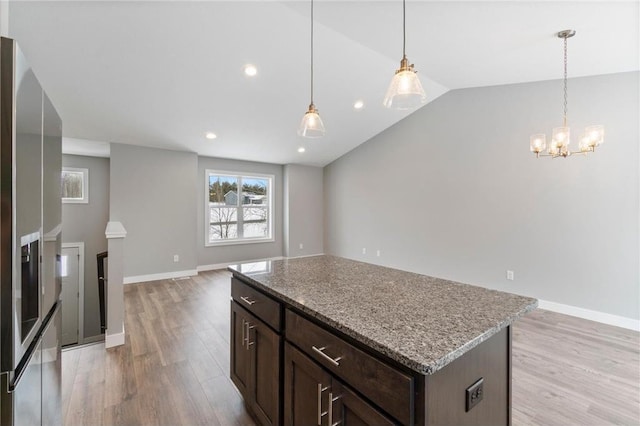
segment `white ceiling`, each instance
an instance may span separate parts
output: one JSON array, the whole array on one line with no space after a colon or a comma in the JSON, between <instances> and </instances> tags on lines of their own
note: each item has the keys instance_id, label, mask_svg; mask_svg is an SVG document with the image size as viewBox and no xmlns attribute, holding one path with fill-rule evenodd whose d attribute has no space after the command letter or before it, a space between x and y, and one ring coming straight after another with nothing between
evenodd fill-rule
<instances>
[{"instance_id":1,"label":"white ceiling","mask_svg":"<svg viewBox=\"0 0 640 426\"><path fill-rule=\"evenodd\" d=\"M315 101L328 131L324 139L306 139L296 136L297 126L309 103L309 2L243 1L39 2L11 1L9 33L18 41L63 119L65 136L73 139L73 153L89 152L93 141L100 141L96 148L104 152L106 141L189 151L204 155L266 162L325 165L405 117L409 113L387 110L381 105L384 93L401 57L402 29L402 1L316 1ZM430 101L452 89L556 79L562 77L562 42L553 35L559 30L575 28L577 36L569 40L569 77L639 70L639 1L624 2L420 1L407 1L407 56L415 64ZM258 75L252 79L245 77L241 69L249 62L258 66ZM366 102L363 111L354 111L352 106L357 98ZM204 138L206 131L214 131L219 137L212 141ZM307 149L302 155L296 151L301 145Z\"/></svg>"}]
</instances>

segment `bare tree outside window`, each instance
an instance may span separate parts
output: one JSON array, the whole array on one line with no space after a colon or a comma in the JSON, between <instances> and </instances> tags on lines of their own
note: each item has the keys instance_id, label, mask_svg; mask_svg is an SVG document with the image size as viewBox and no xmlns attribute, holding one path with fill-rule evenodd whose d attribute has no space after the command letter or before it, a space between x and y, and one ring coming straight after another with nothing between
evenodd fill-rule
<instances>
[{"instance_id":1,"label":"bare tree outside window","mask_svg":"<svg viewBox=\"0 0 640 426\"><path fill-rule=\"evenodd\" d=\"M66 203L88 203L88 169L69 168L65 167L62 171L61 176L61 181L62 201Z\"/></svg>"},{"instance_id":2,"label":"bare tree outside window","mask_svg":"<svg viewBox=\"0 0 640 426\"><path fill-rule=\"evenodd\" d=\"M272 234L271 213L271 193L272 177L261 177L237 175L227 175L209 171L207 175L208 182L208 243L213 243L234 240L259 240L270 239Z\"/></svg>"}]
</instances>

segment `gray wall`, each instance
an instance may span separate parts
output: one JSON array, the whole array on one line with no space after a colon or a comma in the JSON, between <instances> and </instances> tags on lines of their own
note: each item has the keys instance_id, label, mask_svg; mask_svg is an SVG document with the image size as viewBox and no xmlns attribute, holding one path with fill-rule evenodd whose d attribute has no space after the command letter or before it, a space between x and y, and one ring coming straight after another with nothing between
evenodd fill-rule
<instances>
[{"instance_id":1,"label":"gray wall","mask_svg":"<svg viewBox=\"0 0 640 426\"><path fill-rule=\"evenodd\" d=\"M120 144L111 144L111 190L110 221L121 221L128 233L124 241L124 277L128 277L180 271L195 270L197 262L195 246L196 194L199 188L196 184L197 160L196 154ZM173 262L174 254L179 255L179 262Z\"/></svg>"},{"instance_id":2,"label":"gray wall","mask_svg":"<svg viewBox=\"0 0 640 426\"><path fill-rule=\"evenodd\" d=\"M2 0L0 3L0 36L5 37L9 37L9 1Z\"/></svg>"},{"instance_id":3,"label":"gray wall","mask_svg":"<svg viewBox=\"0 0 640 426\"><path fill-rule=\"evenodd\" d=\"M530 134L550 131L562 122L562 82L556 81L451 91L325 168L325 252L525 295L631 318L639 319L639 80L640 72L619 74L575 79L569 81L569 121L574 149L585 125L602 123L606 129L605 144L593 154L562 159L535 159L528 146ZM515 281L506 281L505 270L515 270Z\"/></svg>"},{"instance_id":4,"label":"gray wall","mask_svg":"<svg viewBox=\"0 0 640 426\"><path fill-rule=\"evenodd\" d=\"M284 170L284 255L288 257L304 256L323 253L323 168L295 165L285 165ZM299 248L302 243L304 248Z\"/></svg>"},{"instance_id":5,"label":"gray wall","mask_svg":"<svg viewBox=\"0 0 640 426\"><path fill-rule=\"evenodd\" d=\"M279 165L205 157L198 157L197 178L197 236L195 240L197 245L197 261L198 266L215 265L225 263L282 256L283 252L283 167ZM274 175L275 196L274 205L274 242L228 245L213 247L205 247L205 218L204 214L206 189L205 172L208 169L236 172L262 173Z\"/></svg>"},{"instance_id":6,"label":"gray wall","mask_svg":"<svg viewBox=\"0 0 640 426\"><path fill-rule=\"evenodd\" d=\"M62 155L62 166L84 168L89 169L89 204L62 204L62 222L63 226L62 239L63 243L72 242L84 242L85 247L84 276L84 338L101 334L100 325L96 254L107 250L107 241L105 235L105 229L108 221L109 209L109 159L71 155Z\"/></svg>"}]
</instances>

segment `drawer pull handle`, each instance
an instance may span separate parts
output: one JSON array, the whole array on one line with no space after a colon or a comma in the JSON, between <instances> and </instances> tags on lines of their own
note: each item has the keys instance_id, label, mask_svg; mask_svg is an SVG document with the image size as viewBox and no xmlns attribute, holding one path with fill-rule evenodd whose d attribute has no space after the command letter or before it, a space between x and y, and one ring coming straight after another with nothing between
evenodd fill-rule
<instances>
[{"instance_id":1,"label":"drawer pull handle","mask_svg":"<svg viewBox=\"0 0 640 426\"><path fill-rule=\"evenodd\" d=\"M256 303L256 301L254 300L250 300L248 297L242 296L241 295L240 299L250 306Z\"/></svg>"},{"instance_id":2,"label":"drawer pull handle","mask_svg":"<svg viewBox=\"0 0 640 426\"><path fill-rule=\"evenodd\" d=\"M312 346L312 348L315 352L319 354L328 361L332 363L333 365L337 367L340 365L339 362L342 358L343 357L332 358L323 352L326 348L326 347L317 348L316 346Z\"/></svg>"}]
</instances>

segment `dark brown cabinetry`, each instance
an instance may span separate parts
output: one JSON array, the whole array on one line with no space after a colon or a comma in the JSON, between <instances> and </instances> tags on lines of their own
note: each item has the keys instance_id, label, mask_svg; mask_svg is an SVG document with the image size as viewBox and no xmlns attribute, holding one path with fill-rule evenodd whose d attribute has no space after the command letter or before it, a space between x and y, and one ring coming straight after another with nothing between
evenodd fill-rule
<instances>
[{"instance_id":1,"label":"dark brown cabinetry","mask_svg":"<svg viewBox=\"0 0 640 426\"><path fill-rule=\"evenodd\" d=\"M379 425L507 425L511 424L510 405L510 366L511 330L508 326L430 375L421 374L357 341L321 320L291 305L287 299L280 299L268 289L243 282L235 274L232 280L231 325L231 378L243 395L247 408L261 425L316 425L320 426ZM470 395L475 395L476 403L469 405Z\"/></svg>"},{"instance_id":2,"label":"dark brown cabinetry","mask_svg":"<svg viewBox=\"0 0 640 426\"><path fill-rule=\"evenodd\" d=\"M281 339L280 335L259 318L243 308L233 299L231 303L231 360L230 371L231 379L244 397L246 405L261 424L266 425L277 425L281 424L280 413L280 377ZM259 305L257 298L250 298L245 298L252 303L247 306ZM275 308L280 309L276 302Z\"/></svg>"},{"instance_id":3,"label":"dark brown cabinetry","mask_svg":"<svg viewBox=\"0 0 640 426\"><path fill-rule=\"evenodd\" d=\"M303 425L309 425L332 426L338 424L345 426L350 425L393 425L394 423L372 405L358 396L346 386L300 351L288 343L285 343L284 382L284 422L286 426Z\"/></svg>"},{"instance_id":4,"label":"dark brown cabinetry","mask_svg":"<svg viewBox=\"0 0 640 426\"><path fill-rule=\"evenodd\" d=\"M286 309L286 338L302 350L311 358L328 370L335 376L343 380L378 406L405 424L412 424L413 406L414 378L383 361L357 348L341 338L291 310Z\"/></svg>"}]
</instances>

